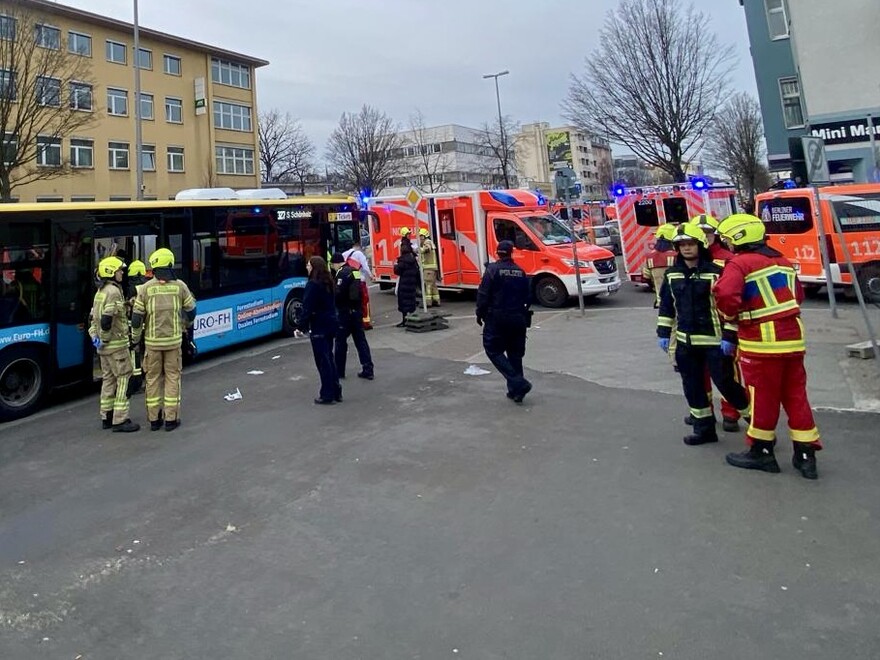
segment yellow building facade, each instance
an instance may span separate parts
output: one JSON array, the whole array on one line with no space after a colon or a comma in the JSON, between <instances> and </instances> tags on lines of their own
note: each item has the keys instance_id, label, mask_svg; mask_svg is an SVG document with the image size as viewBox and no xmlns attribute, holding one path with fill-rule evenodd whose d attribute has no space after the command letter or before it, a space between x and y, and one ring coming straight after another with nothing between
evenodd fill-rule
<instances>
[{"instance_id":1,"label":"yellow building facade","mask_svg":"<svg viewBox=\"0 0 880 660\"><path fill-rule=\"evenodd\" d=\"M181 189L206 187L259 188L260 176L255 70L269 62L141 27L139 31L143 184L143 199L170 199ZM134 28L130 24L44 0L11 3L0 0L0 33L20 39L39 38L42 47L67 51L67 56L89 58L87 81L59 81L60 102L95 115L91 124L57 138L51 150L40 154L40 167L53 167L57 162L70 163L70 173L58 178L35 181L13 188L12 197L20 202L118 200L137 199ZM8 26L23 10L38 27L28 25Z\"/></svg>"}]
</instances>

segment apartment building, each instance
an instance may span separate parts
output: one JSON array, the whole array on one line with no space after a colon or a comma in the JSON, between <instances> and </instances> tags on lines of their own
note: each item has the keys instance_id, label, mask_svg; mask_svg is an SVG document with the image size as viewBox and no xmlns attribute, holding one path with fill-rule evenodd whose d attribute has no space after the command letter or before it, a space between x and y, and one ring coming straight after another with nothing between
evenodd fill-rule
<instances>
[{"instance_id":1,"label":"apartment building","mask_svg":"<svg viewBox=\"0 0 880 660\"><path fill-rule=\"evenodd\" d=\"M135 64L140 68L143 183L144 199L168 199L184 188L219 186L235 188L259 188L259 167L255 69L269 64L264 60L141 27L138 53L134 52L132 24L44 0L0 1L0 40L35 39L37 48L56 50L65 58L83 58L84 64L73 68L87 73L75 81L46 76L36 81L37 103L54 107L68 106L76 113L91 113L91 121L43 139L32 167L71 169L65 176L27 183L12 190L14 201L56 201L125 200L137 198L137 184ZM0 48L0 93L14 94L16 103L35 102L26 96L35 92L15 84L26 75L13 70L12 48ZM3 126L4 141L18 139Z\"/></svg>"},{"instance_id":2,"label":"apartment building","mask_svg":"<svg viewBox=\"0 0 880 660\"><path fill-rule=\"evenodd\" d=\"M521 176L530 188L540 189L548 194L554 194L555 171L561 167L570 167L576 174L582 190L582 196L587 199L606 199L613 174L612 156L610 146L607 141L587 135L573 126L552 127L546 122L537 122L523 126L516 140L518 161Z\"/></svg>"}]
</instances>

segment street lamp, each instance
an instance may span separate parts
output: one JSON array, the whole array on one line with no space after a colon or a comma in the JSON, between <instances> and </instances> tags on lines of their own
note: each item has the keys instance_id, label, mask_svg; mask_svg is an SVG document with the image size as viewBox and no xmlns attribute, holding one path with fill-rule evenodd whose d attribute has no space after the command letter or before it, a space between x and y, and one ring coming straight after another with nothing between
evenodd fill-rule
<instances>
[{"instance_id":1,"label":"street lamp","mask_svg":"<svg viewBox=\"0 0 880 660\"><path fill-rule=\"evenodd\" d=\"M136 171L136 200L143 200L144 194L143 144L142 131L141 100L140 57L138 11L138 0L133 0L133 9L134 19L133 23L134 33L134 43L135 95L135 113Z\"/></svg>"},{"instance_id":2,"label":"street lamp","mask_svg":"<svg viewBox=\"0 0 880 660\"><path fill-rule=\"evenodd\" d=\"M496 95L502 155L501 162L503 179L506 188L510 188L509 183L507 169L507 146L503 122L500 98L500 94L498 78L509 74L508 69L494 74L485 74L482 79L488 79L493 78L495 82Z\"/></svg>"}]
</instances>

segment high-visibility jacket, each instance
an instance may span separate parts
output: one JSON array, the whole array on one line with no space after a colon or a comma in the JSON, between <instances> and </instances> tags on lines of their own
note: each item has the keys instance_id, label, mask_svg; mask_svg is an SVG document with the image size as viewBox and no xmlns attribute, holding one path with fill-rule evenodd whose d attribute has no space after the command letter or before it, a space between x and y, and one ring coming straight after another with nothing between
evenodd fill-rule
<instances>
[{"instance_id":1,"label":"high-visibility jacket","mask_svg":"<svg viewBox=\"0 0 880 660\"><path fill-rule=\"evenodd\" d=\"M645 280L653 283L655 294L655 308L659 306L659 295L663 281L663 277L667 269L676 263L677 253L673 250L661 250L653 249L648 255L642 270L642 276Z\"/></svg>"},{"instance_id":2,"label":"high-visibility jacket","mask_svg":"<svg viewBox=\"0 0 880 660\"><path fill-rule=\"evenodd\" d=\"M98 338L102 343L101 347L97 349L97 353L102 355L115 353L120 350L127 350L129 346L129 323L124 295L121 286L114 281L106 281L95 295L90 318L89 334L92 339Z\"/></svg>"},{"instance_id":3,"label":"high-visibility jacket","mask_svg":"<svg viewBox=\"0 0 880 660\"><path fill-rule=\"evenodd\" d=\"M426 238L421 241L419 249L421 256L422 268L425 270L437 270L438 268L436 248L431 239Z\"/></svg>"},{"instance_id":4,"label":"high-visibility jacket","mask_svg":"<svg viewBox=\"0 0 880 660\"><path fill-rule=\"evenodd\" d=\"M180 347L185 329L195 316L196 301L186 284L179 280L162 280L154 278L137 288L137 296L134 303L132 323L133 339L137 344L143 331L145 347L157 349L170 349Z\"/></svg>"},{"instance_id":5,"label":"high-visibility jacket","mask_svg":"<svg viewBox=\"0 0 880 660\"><path fill-rule=\"evenodd\" d=\"M800 304L803 300L803 291L792 264L777 251L761 244L752 250L737 253L727 265L714 290L717 306L727 320L738 323L739 348L743 355L764 356L801 354L805 352L804 330L800 317Z\"/></svg>"}]
</instances>

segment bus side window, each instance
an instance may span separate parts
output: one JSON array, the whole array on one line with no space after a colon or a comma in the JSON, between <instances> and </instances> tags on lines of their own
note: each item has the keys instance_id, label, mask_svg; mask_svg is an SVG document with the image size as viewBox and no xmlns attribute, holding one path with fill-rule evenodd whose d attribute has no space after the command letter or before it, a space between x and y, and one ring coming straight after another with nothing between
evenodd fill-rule
<instances>
[{"instance_id":1,"label":"bus side window","mask_svg":"<svg viewBox=\"0 0 880 660\"><path fill-rule=\"evenodd\" d=\"M0 327L21 323L45 320L48 316L48 259L49 249L47 237L41 235L45 229L28 227L20 230L12 224L0 228L0 286Z\"/></svg>"}]
</instances>

